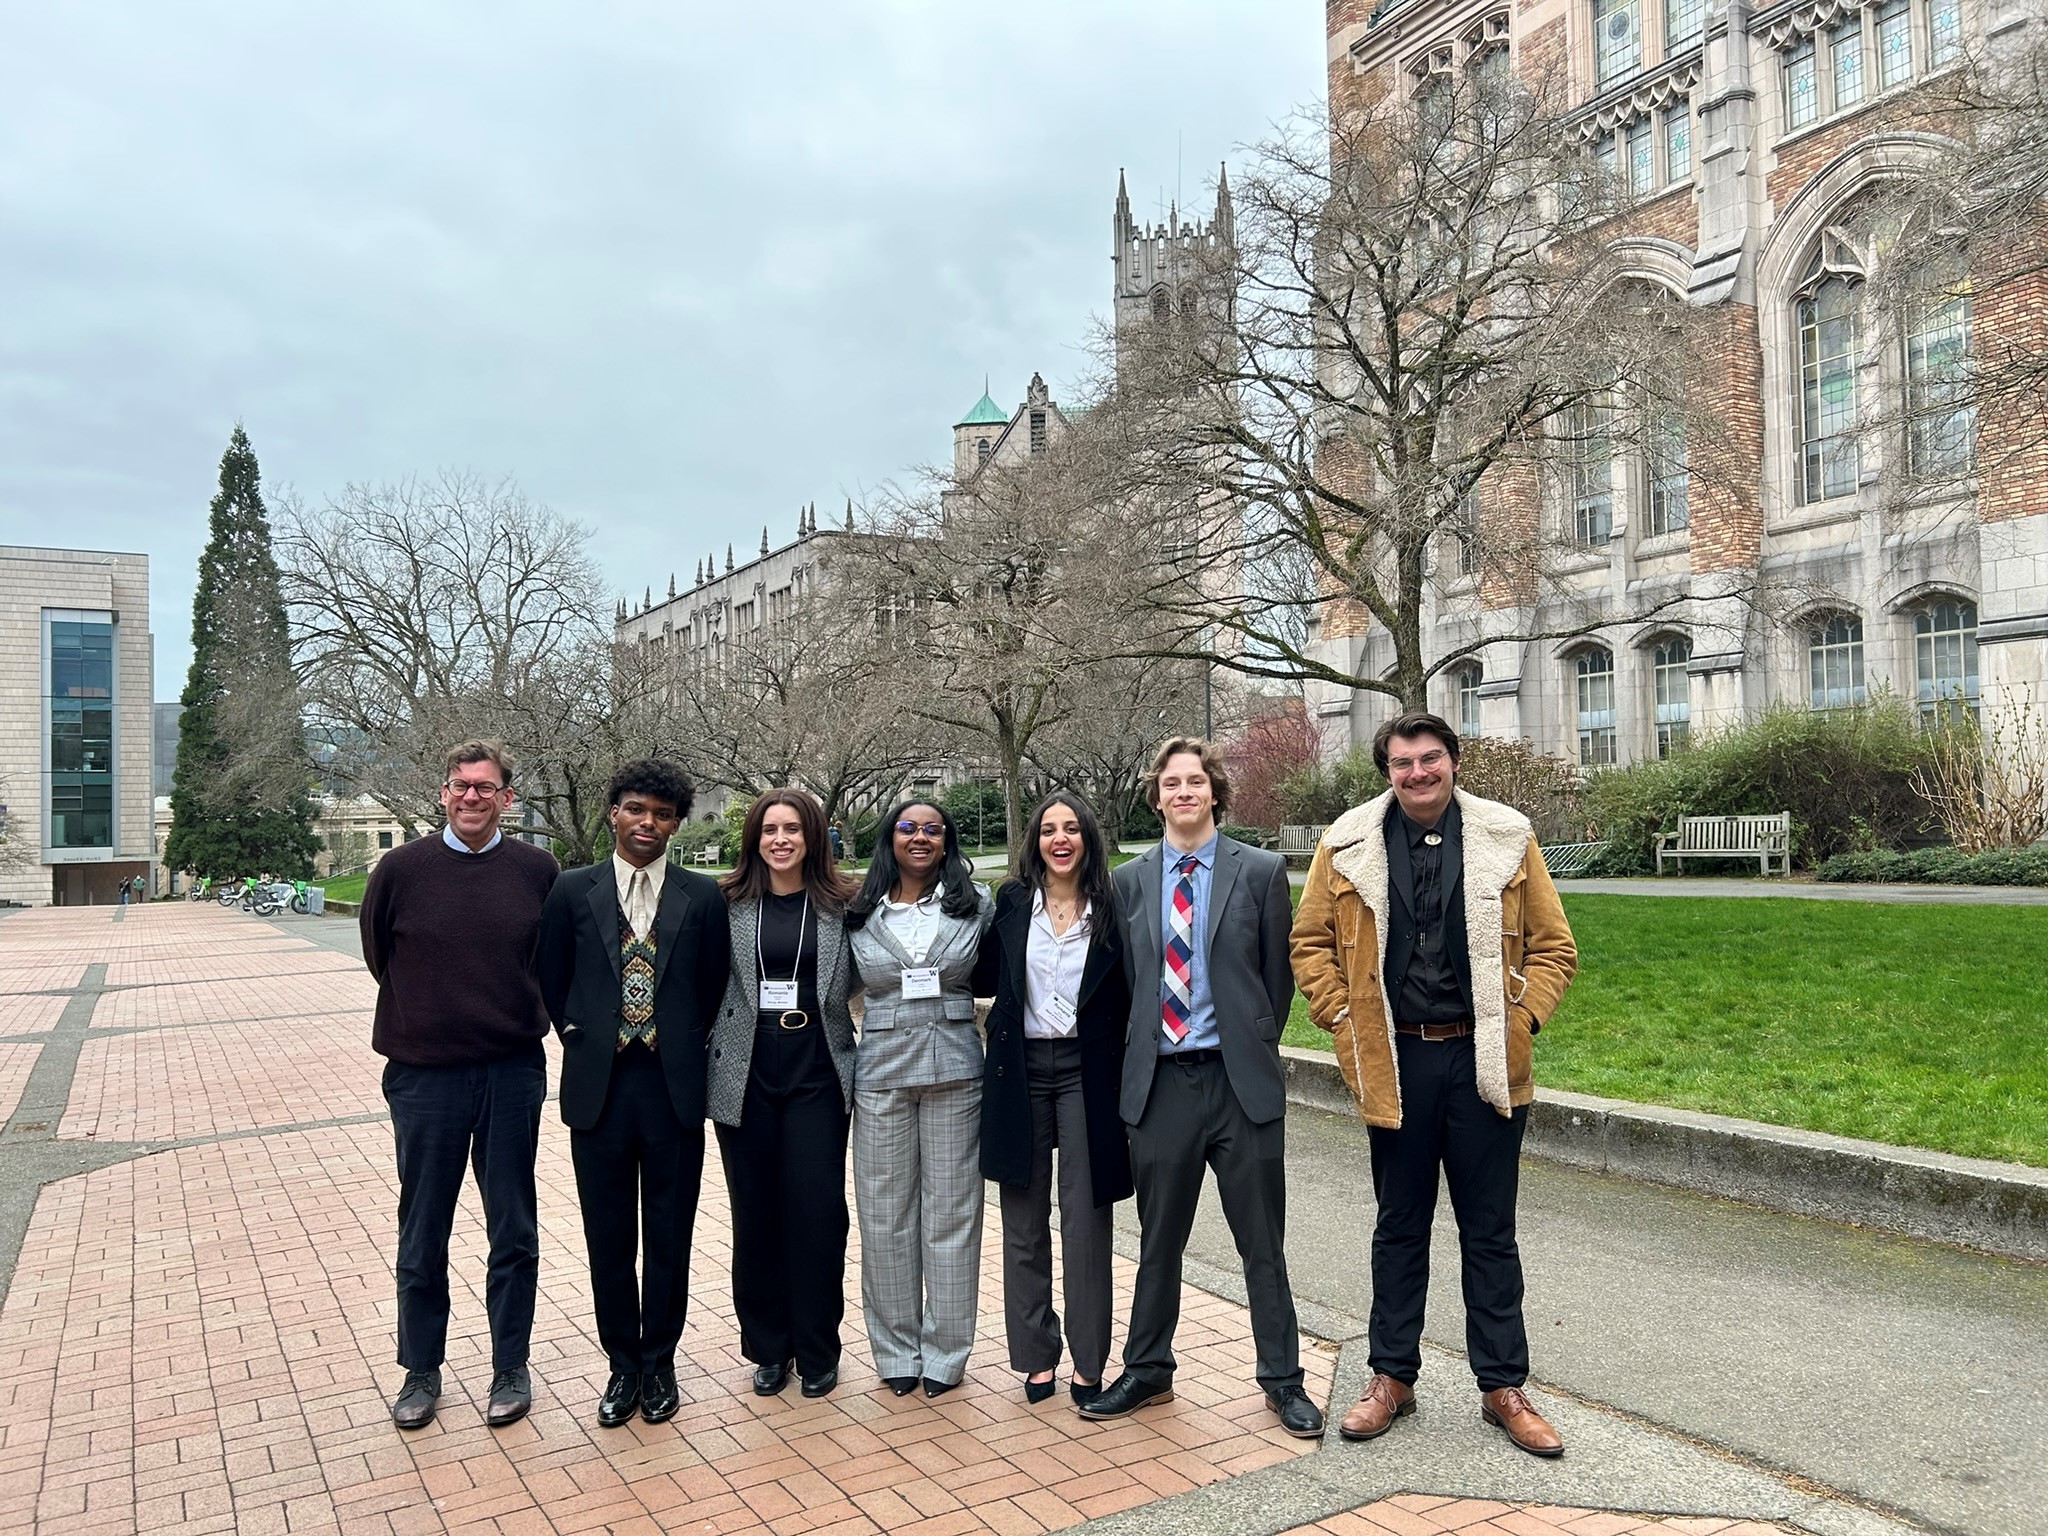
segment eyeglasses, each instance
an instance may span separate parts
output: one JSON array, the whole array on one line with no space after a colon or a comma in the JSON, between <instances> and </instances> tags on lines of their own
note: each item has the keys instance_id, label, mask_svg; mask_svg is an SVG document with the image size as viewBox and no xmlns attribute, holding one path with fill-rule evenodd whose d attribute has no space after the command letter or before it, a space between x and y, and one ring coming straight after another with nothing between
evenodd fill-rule
<instances>
[{"instance_id":1,"label":"eyeglasses","mask_svg":"<svg viewBox=\"0 0 2048 1536\"><path fill-rule=\"evenodd\" d=\"M453 799L460 800L470 798L487 799L501 792L504 786L500 784L487 782L480 783L451 780L445 781L444 787Z\"/></svg>"},{"instance_id":2,"label":"eyeglasses","mask_svg":"<svg viewBox=\"0 0 2048 1536\"><path fill-rule=\"evenodd\" d=\"M942 838L945 831L944 824L940 822L919 822L908 820L900 820L895 823L895 831L902 836L912 836L921 832L929 838Z\"/></svg>"},{"instance_id":3,"label":"eyeglasses","mask_svg":"<svg viewBox=\"0 0 2048 1536\"><path fill-rule=\"evenodd\" d=\"M1404 772L1414 768L1433 770L1442 765L1448 757L1447 750L1437 749L1413 758L1405 757L1389 758L1388 765L1390 772Z\"/></svg>"}]
</instances>

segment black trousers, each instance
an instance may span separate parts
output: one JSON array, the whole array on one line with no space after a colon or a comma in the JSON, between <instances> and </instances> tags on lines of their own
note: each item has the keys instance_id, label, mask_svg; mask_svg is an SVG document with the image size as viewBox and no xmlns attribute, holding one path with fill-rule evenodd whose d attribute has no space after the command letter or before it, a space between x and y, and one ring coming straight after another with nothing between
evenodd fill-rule
<instances>
[{"instance_id":1,"label":"black trousers","mask_svg":"<svg viewBox=\"0 0 2048 1536\"><path fill-rule=\"evenodd\" d=\"M1368 1326L1371 1369L1412 1384L1418 1375L1428 1282L1429 1248L1440 1173L1448 1188L1459 1233L1468 1358L1482 1392L1523 1384L1528 1374L1528 1345L1522 1312L1523 1275L1515 1233L1519 1153L1527 1117L1526 1105L1504 1118L1476 1090L1473 1037L1436 1042L1402 1034L1396 1036L1403 1123L1399 1129L1369 1128L1372 1171L1378 1207L1372 1250L1373 1295Z\"/></svg>"},{"instance_id":2,"label":"black trousers","mask_svg":"<svg viewBox=\"0 0 2048 1536\"><path fill-rule=\"evenodd\" d=\"M1179 1314L1183 1257L1196 1214L1205 1165L1214 1171L1219 1198L1243 1265L1256 1349L1256 1380L1268 1390L1302 1384L1297 1320L1284 1254L1285 1203L1284 1118L1256 1125L1245 1116L1220 1060L1190 1065L1160 1058L1142 1119L1128 1130L1137 1208L1141 1223L1140 1257L1124 1361L1124 1370L1157 1387L1170 1383L1176 1364L1171 1345Z\"/></svg>"},{"instance_id":3,"label":"black trousers","mask_svg":"<svg viewBox=\"0 0 2048 1536\"><path fill-rule=\"evenodd\" d=\"M1026 1039L1025 1060L1033 1139L1030 1183L1025 1186L998 1185L1003 1231L1005 1321L1011 1368L1027 1374L1056 1368L1061 1356L1062 1317L1054 1305L1051 1223L1056 1152L1066 1338L1075 1377L1100 1381L1111 1340L1113 1207L1095 1205L1081 1075L1081 1045L1077 1039Z\"/></svg>"},{"instance_id":4,"label":"black trousers","mask_svg":"<svg viewBox=\"0 0 2048 1536\"><path fill-rule=\"evenodd\" d=\"M676 1114L658 1054L637 1043L620 1052L613 1063L605 1105L594 1128L571 1131L571 1148L589 1260L594 1310L600 1341L613 1372L670 1370L686 1318L690 1252L704 1156L702 1124L685 1124Z\"/></svg>"},{"instance_id":5,"label":"black trousers","mask_svg":"<svg viewBox=\"0 0 2048 1536\"><path fill-rule=\"evenodd\" d=\"M444 1361L449 1310L448 1253L453 1221L465 1169L473 1171L484 1209L489 1240L486 1292L494 1372L522 1367L528 1360L539 1265L535 1163L546 1083L545 1057L537 1044L531 1054L478 1067L418 1067L387 1060L382 1088L391 1114L400 1187L397 1266L397 1362L408 1369L437 1369Z\"/></svg>"},{"instance_id":6,"label":"black trousers","mask_svg":"<svg viewBox=\"0 0 2048 1536\"><path fill-rule=\"evenodd\" d=\"M801 1374L815 1377L838 1366L849 1217L844 1190L850 1116L820 1023L814 1020L801 1030L784 1030L772 1021L757 1028L739 1126L716 1125L731 1204L733 1228L733 1291L743 1356L758 1364L778 1364L794 1359Z\"/></svg>"}]
</instances>

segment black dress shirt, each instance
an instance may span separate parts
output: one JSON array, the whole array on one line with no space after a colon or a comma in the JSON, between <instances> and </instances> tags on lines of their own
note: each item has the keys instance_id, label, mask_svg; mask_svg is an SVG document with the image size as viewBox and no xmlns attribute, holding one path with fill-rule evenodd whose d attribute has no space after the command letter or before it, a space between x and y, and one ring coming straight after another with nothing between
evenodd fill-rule
<instances>
[{"instance_id":1,"label":"black dress shirt","mask_svg":"<svg viewBox=\"0 0 2048 1536\"><path fill-rule=\"evenodd\" d=\"M1399 982L1393 990L1393 1012L1397 1022L1413 1024L1452 1023L1471 1019L1469 959L1463 952L1463 924L1448 922L1444 903L1453 883L1446 865L1446 853L1461 847L1459 809L1452 800L1434 826L1423 826L1397 807L1385 822L1389 859L1407 862L1413 899L1409 913L1412 923L1400 925L1410 939L1405 957L1388 956L1389 972L1399 967Z\"/></svg>"}]
</instances>

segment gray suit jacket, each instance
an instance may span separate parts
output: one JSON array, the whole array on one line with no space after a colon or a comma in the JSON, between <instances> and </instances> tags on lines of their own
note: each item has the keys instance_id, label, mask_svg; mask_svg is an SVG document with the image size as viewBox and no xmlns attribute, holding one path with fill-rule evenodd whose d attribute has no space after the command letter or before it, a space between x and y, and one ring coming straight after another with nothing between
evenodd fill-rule
<instances>
[{"instance_id":1,"label":"gray suit jacket","mask_svg":"<svg viewBox=\"0 0 2048 1536\"><path fill-rule=\"evenodd\" d=\"M715 1122L731 1126L740 1125L758 1014L757 941L760 911L758 900L748 899L730 904L730 978L712 1030L706 1088L708 1114ZM854 979L846 933L840 918L820 912L817 916L818 968L817 987L822 1013L820 1024L850 1112L857 1048L848 1004L849 988Z\"/></svg>"},{"instance_id":2,"label":"gray suit jacket","mask_svg":"<svg viewBox=\"0 0 2048 1536\"><path fill-rule=\"evenodd\" d=\"M912 963L877 911L850 936L850 946L865 999L859 1047L859 1081L863 1088L909 1087L982 1078L983 1050L972 990L972 977L981 936L993 916L994 902L986 889L976 886L979 908L973 917L941 916L926 963L940 969L941 996L936 999L904 999L901 992L903 969Z\"/></svg>"},{"instance_id":3,"label":"gray suit jacket","mask_svg":"<svg viewBox=\"0 0 2048 1536\"><path fill-rule=\"evenodd\" d=\"M1283 1117L1287 1095L1278 1043L1295 992L1288 948L1292 917L1286 862L1281 855L1219 837L1210 887L1204 938L1207 968L1228 1079L1248 1119L1259 1125ZM1120 1105L1123 1121L1135 1125L1142 1118L1155 1072L1161 1030L1160 985L1163 972L1162 903L1163 843L1113 872L1132 994Z\"/></svg>"}]
</instances>

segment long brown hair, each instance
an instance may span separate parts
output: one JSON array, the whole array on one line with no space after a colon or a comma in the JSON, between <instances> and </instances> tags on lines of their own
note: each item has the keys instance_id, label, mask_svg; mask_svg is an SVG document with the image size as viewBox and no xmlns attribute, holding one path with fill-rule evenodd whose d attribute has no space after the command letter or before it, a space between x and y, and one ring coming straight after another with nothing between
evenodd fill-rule
<instances>
[{"instance_id":1,"label":"long brown hair","mask_svg":"<svg viewBox=\"0 0 2048 1536\"><path fill-rule=\"evenodd\" d=\"M775 788L760 793L749 808L741 836L738 859L734 869L719 880L720 890L729 903L749 899L759 900L771 892L769 868L759 851L767 811L776 807L788 807L796 813L805 843L801 871L812 905L825 915L841 915L855 888L853 881L836 868L831 851L827 826L819 802L806 791L796 788Z\"/></svg>"}]
</instances>

